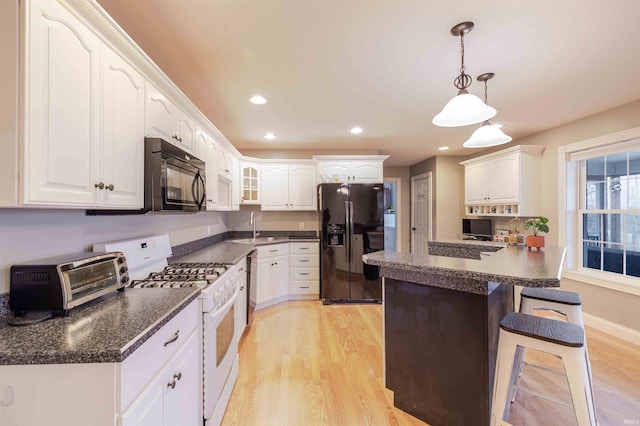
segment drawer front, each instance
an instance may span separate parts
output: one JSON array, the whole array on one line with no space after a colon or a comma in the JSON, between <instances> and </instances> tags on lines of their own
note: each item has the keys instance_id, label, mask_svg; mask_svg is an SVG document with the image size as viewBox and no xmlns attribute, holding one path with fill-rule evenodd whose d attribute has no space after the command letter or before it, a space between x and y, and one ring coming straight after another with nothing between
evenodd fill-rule
<instances>
[{"instance_id":1,"label":"drawer front","mask_svg":"<svg viewBox=\"0 0 640 426\"><path fill-rule=\"evenodd\" d=\"M318 267L319 263L319 256L316 254L290 254L290 267Z\"/></svg>"},{"instance_id":2,"label":"drawer front","mask_svg":"<svg viewBox=\"0 0 640 426\"><path fill-rule=\"evenodd\" d=\"M131 354L121 365L122 401L122 411L133 401L170 359L182 346L187 341L189 336L197 329L201 317L197 298L187 306Z\"/></svg>"},{"instance_id":3,"label":"drawer front","mask_svg":"<svg viewBox=\"0 0 640 426\"><path fill-rule=\"evenodd\" d=\"M309 268L292 267L290 270L290 278L289 276L290 281L300 281L319 280L319 271L317 267L313 268Z\"/></svg>"},{"instance_id":4,"label":"drawer front","mask_svg":"<svg viewBox=\"0 0 640 426\"><path fill-rule=\"evenodd\" d=\"M290 294L314 294L319 295L319 280L314 280L312 281L292 281L290 284Z\"/></svg>"},{"instance_id":5,"label":"drawer front","mask_svg":"<svg viewBox=\"0 0 640 426\"><path fill-rule=\"evenodd\" d=\"M319 242L290 242L290 248L291 254L319 254Z\"/></svg>"},{"instance_id":6,"label":"drawer front","mask_svg":"<svg viewBox=\"0 0 640 426\"><path fill-rule=\"evenodd\" d=\"M258 247L258 258L265 258L283 255L287 255L289 252L289 243L283 243L281 244L275 244L263 246Z\"/></svg>"}]
</instances>

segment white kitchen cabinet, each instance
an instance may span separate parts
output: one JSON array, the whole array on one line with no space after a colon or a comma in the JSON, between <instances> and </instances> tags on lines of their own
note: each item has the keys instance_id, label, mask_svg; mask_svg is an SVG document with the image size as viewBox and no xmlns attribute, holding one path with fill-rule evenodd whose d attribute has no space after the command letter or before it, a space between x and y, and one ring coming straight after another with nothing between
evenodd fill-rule
<instances>
[{"instance_id":1,"label":"white kitchen cabinet","mask_svg":"<svg viewBox=\"0 0 640 426\"><path fill-rule=\"evenodd\" d=\"M290 266L289 277L290 281L289 285L290 299L319 299L319 246L318 242L291 242L289 262Z\"/></svg>"},{"instance_id":2,"label":"white kitchen cabinet","mask_svg":"<svg viewBox=\"0 0 640 426\"><path fill-rule=\"evenodd\" d=\"M24 204L72 207L139 208L143 205L143 177L141 168L143 151L143 79L135 70L97 37L72 13L57 2L35 1L24 4L26 22L25 55L25 84L28 88L25 104L24 160L22 174L22 191L20 202Z\"/></svg>"},{"instance_id":3,"label":"white kitchen cabinet","mask_svg":"<svg viewBox=\"0 0 640 426\"><path fill-rule=\"evenodd\" d=\"M346 156L313 156L317 163L318 182L336 182L359 183L379 183L383 182L383 163L388 156L373 155L365 156L360 156L348 155Z\"/></svg>"},{"instance_id":4,"label":"white kitchen cabinet","mask_svg":"<svg viewBox=\"0 0 640 426\"><path fill-rule=\"evenodd\" d=\"M198 362L200 362L198 347L197 333L193 331L182 347L157 375L148 387L123 415L121 422L122 426L159 426L198 425L199 409L197 403L201 400Z\"/></svg>"},{"instance_id":5,"label":"white kitchen cabinet","mask_svg":"<svg viewBox=\"0 0 640 426\"><path fill-rule=\"evenodd\" d=\"M144 78L115 52L103 45L101 66L102 70L102 110L101 179L105 185L105 190L99 191L100 197L99 204L103 206L116 207L142 207L144 202L144 168L140 166L144 161Z\"/></svg>"},{"instance_id":6,"label":"white kitchen cabinet","mask_svg":"<svg viewBox=\"0 0 640 426\"><path fill-rule=\"evenodd\" d=\"M316 183L316 169L315 165L309 164L279 164L267 163L262 165L261 170L262 174L261 185L262 198L261 205L262 210L317 210Z\"/></svg>"},{"instance_id":7,"label":"white kitchen cabinet","mask_svg":"<svg viewBox=\"0 0 640 426\"><path fill-rule=\"evenodd\" d=\"M163 326L121 363L42 364L38 365L0 365L0 389L6 393L9 387L12 397L11 403L0 408L0 425L7 426L54 425L60 424L101 426L132 425L171 426L176 425L194 426L202 424L202 385L199 366L202 361L198 337L198 326L201 316L198 307L198 301L194 300Z\"/></svg>"},{"instance_id":8,"label":"white kitchen cabinet","mask_svg":"<svg viewBox=\"0 0 640 426\"><path fill-rule=\"evenodd\" d=\"M241 200L243 204L261 204L261 193L260 189L261 175L261 168L259 163L245 162L241 162Z\"/></svg>"},{"instance_id":9,"label":"white kitchen cabinet","mask_svg":"<svg viewBox=\"0 0 640 426\"><path fill-rule=\"evenodd\" d=\"M231 154L230 155L231 184L232 197L231 198L231 210L239 211L241 193L240 182L240 164L238 158Z\"/></svg>"},{"instance_id":10,"label":"white kitchen cabinet","mask_svg":"<svg viewBox=\"0 0 640 426\"><path fill-rule=\"evenodd\" d=\"M35 1L25 5L26 17L26 83L29 88L26 107L24 146L24 190L21 202L29 204L96 205L98 200L97 189L93 186L100 181L100 158L98 154L100 142L100 40L80 21L70 12L57 2Z\"/></svg>"},{"instance_id":11,"label":"white kitchen cabinet","mask_svg":"<svg viewBox=\"0 0 640 426\"><path fill-rule=\"evenodd\" d=\"M289 291L289 243L276 244L263 246L258 247L257 272L255 309L257 310L283 301L288 299Z\"/></svg>"},{"instance_id":12,"label":"white kitchen cabinet","mask_svg":"<svg viewBox=\"0 0 640 426\"><path fill-rule=\"evenodd\" d=\"M152 84L146 80L145 87L145 136L150 137L159 137L181 148L188 152L193 153L196 140L196 129L195 122L181 110L166 96Z\"/></svg>"},{"instance_id":13,"label":"white kitchen cabinet","mask_svg":"<svg viewBox=\"0 0 640 426\"><path fill-rule=\"evenodd\" d=\"M465 202L467 215L531 216L540 215L538 208L540 198L541 156L545 146L520 145L460 163L465 167Z\"/></svg>"},{"instance_id":14,"label":"white kitchen cabinet","mask_svg":"<svg viewBox=\"0 0 640 426\"><path fill-rule=\"evenodd\" d=\"M218 159L218 174L223 177L227 179L231 180L231 154L224 149L220 145L218 154L219 158Z\"/></svg>"},{"instance_id":15,"label":"white kitchen cabinet","mask_svg":"<svg viewBox=\"0 0 640 426\"><path fill-rule=\"evenodd\" d=\"M217 162L219 158L219 148L215 141L206 133L199 129L196 134L196 155L201 159L205 161L206 208L208 211L217 210L218 206L218 171Z\"/></svg>"}]
</instances>

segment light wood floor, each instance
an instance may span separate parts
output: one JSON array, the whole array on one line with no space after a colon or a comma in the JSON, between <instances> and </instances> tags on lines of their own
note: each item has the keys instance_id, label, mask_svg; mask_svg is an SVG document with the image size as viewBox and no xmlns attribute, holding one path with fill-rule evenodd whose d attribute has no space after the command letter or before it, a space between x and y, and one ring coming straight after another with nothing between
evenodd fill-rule
<instances>
[{"instance_id":1,"label":"light wood floor","mask_svg":"<svg viewBox=\"0 0 640 426\"><path fill-rule=\"evenodd\" d=\"M426 425L417 419L393 407L393 394L384 387L382 365L382 307L378 305L336 305L324 306L318 301L284 302L257 312L252 325L240 343L240 373L223 420L224 425ZM601 426L611 425L640 424L640 348L587 327L588 346L593 372L597 415ZM572 409L545 400L525 392L518 392L508 420L514 425L576 425ZM520 384L525 388L570 403L569 393L564 376L526 366ZM527 361L559 369L560 361L549 355L527 351Z\"/></svg>"}]
</instances>

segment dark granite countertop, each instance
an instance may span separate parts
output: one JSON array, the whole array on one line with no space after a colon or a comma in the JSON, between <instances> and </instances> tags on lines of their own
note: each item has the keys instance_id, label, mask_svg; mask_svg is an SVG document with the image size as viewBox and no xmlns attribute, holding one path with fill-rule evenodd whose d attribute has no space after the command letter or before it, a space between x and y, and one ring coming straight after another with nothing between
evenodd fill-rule
<instances>
[{"instance_id":1,"label":"dark granite countertop","mask_svg":"<svg viewBox=\"0 0 640 426\"><path fill-rule=\"evenodd\" d=\"M11 326L7 324L6 317L0 320L0 365L122 362L151 336L199 295L200 290L191 288L178 288L174 289L154 288L138 289L128 288L123 292L116 292L71 310L68 317L58 317L36 324L24 326Z\"/></svg>"},{"instance_id":2,"label":"dark granite countertop","mask_svg":"<svg viewBox=\"0 0 640 426\"><path fill-rule=\"evenodd\" d=\"M171 263L190 262L216 262L234 264L238 262L248 255L251 251L260 246L293 242L315 242L319 241L319 237L305 236L296 236L292 237L282 236L274 237L259 237L253 242L250 237L246 238L229 239L222 242L216 243L184 255L171 257Z\"/></svg>"},{"instance_id":3,"label":"dark granite countertop","mask_svg":"<svg viewBox=\"0 0 640 426\"><path fill-rule=\"evenodd\" d=\"M431 255L419 255L386 251L381 251L363 255L364 263L381 267L381 276L390 278L462 291L485 294L491 290L486 288L488 282L531 287L559 287L566 249L562 247L547 246L541 251L529 251L525 246L507 246L487 256L476 259ZM463 242L472 249L481 249L485 253L486 244L474 245L470 242ZM439 276L445 279L433 279L433 276ZM447 245L446 241L440 244Z\"/></svg>"}]
</instances>

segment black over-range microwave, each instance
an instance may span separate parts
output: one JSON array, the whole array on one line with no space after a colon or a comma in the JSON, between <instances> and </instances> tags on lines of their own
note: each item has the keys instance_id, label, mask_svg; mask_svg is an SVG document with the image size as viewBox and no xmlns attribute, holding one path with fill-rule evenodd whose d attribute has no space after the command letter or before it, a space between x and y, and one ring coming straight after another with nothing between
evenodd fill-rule
<instances>
[{"instance_id":1,"label":"black over-range microwave","mask_svg":"<svg viewBox=\"0 0 640 426\"><path fill-rule=\"evenodd\" d=\"M145 138L145 210L159 212L195 212L201 210L205 205L205 163L199 159L170 143L159 138Z\"/></svg>"},{"instance_id":2,"label":"black over-range microwave","mask_svg":"<svg viewBox=\"0 0 640 426\"><path fill-rule=\"evenodd\" d=\"M177 213L182 212L198 212L206 207L205 163L201 160L176 146L160 138L145 138L144 161L144 208L140 210L87 210L87 215L107 215L140 214L151 212Z\"/></svg>"}]
</instances>

